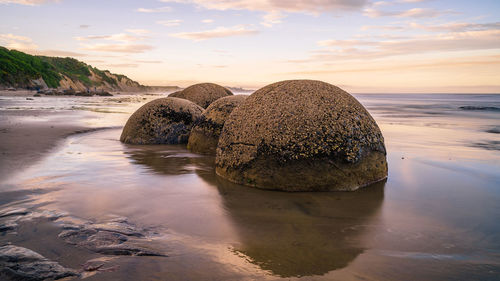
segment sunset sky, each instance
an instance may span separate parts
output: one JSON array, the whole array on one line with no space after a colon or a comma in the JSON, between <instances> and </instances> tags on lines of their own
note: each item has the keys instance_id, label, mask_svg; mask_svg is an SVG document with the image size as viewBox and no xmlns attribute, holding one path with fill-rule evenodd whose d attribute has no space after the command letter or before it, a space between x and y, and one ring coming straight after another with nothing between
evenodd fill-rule
<instances>
[{"instance_id":1,"label":"sunset sky","mask_svg":"<svg viewBox=\"0 0 500 281\"><path fill-rule=\"evenodd\" d=\"M277 0L156 0L138 1L116 0L0 0L0 45L34 54L74 57L99 68L126 75L146 85L174 85L185 86L198 82L213 82L228 86L238 86L255 89L272 82L288 79L314 79L329 82L354 93L399 93L408 92L429 93L456 92L465 93L500 92L500 0L494 0L403 0L381 1L355 0L301 0L297 1Z\"/></svg>"}]
</instances>

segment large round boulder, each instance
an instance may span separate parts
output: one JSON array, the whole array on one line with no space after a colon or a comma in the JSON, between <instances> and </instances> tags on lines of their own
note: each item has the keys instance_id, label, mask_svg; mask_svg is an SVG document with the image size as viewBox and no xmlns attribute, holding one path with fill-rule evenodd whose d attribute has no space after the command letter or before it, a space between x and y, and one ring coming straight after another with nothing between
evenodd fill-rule
<instances>
[{"instance_id":1,"label":"large round boulder","mask_svg":"<svg viewBox=\"0 0 500 281\"><path fill-rule=\"evenodd\" d=\"M242 103L246 99L247 95L234 95L221 98L211 104L207 108L199 119L195 123L190 134L187 147L193 152L202 153L215 153L220 135L225 122L235 107Z\"/></svg>"},{"instance_id":2,"label":"large round boulder","mask_svg":"<svg viewBox=\"0 0 500 281\"><path fill-rule=\"evenodd\" d=\"M191 128L194 123L201 115L203 111L201 107L190 101L178 98L167 97L154 100L140 107L128 120L121 134L120 141L131 144L178 144L187 142Z\"/></svg>"},{"instance_id":3,"label":"large round boulder","mask_svg":"<svg viewBox=\"0 0 500 281\"><path fill-rule=\"evenodd\" d=\"M292 80L271 84L255 92L233 111L226 121L219 139L216 155L216 173L220 176L234 182L261 188L288 191L317 191L354 190L387 177L386 153L383 136L375 121L363 106L352 96L338 87L320 81L304 80Z\"/></svg>"},{"instance_id":4,"label":"large round boulder","mask_svg":"<svg viewBox=\"0 0 500 281\"><path fill-rule=\"evenodd\" d=\"M234 95L231 91L219 85L212 83L201 83L190 86L185 89L181 91L170 94L169 97L174 97L186 99L191 101L204 108L206 108L213 102L220 98L227 96Z\"/></svg>"}]
</instances>

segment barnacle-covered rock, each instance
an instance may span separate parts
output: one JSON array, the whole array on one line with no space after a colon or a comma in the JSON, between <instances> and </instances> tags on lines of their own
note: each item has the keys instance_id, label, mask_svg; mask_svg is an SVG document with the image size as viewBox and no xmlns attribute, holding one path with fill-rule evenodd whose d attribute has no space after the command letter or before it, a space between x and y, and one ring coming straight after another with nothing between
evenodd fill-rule
<instances>
[{"instance_id":1,"label":"barnacle-covered rock","mask_svg":"<svg viewBox=\"0 0 500 281\"><path fill-rule=\"evenodd\" d=\"M169 97L174 97L186 99L191 101L204 108L206 108L213 102L223 97L233 95L231 91L219 85L212 83L201 83L190 86L185 89L181 91L175 92L169 95Z\"/></svg>"},{"instance_id":2,"label":"barnacle-covered rock","mask_svg":"<svg viewBox=\"0 0 500 281\"><path fill-rule=\"evenodd\" d=\"M202 115L195 123L190 134L187 147L193 152L202 153L215 153L220 134L226 120L234 109L246 99L247 95L234 95L221 98L214 102L204 111Z\"/></svg>"},{"instance_id":3,"label":"barnacle-covered rock","mask_svg":"<svg viewBox=\"0 0 500 281\"><path fill-rule=\"evenodd\" d=\"M226 121L218 143L216 155L216 173L222 177L234 182L266 189L273 189L287 191L315 191L354 190L387 177L386 153L383 136L375 121L364 107L352 96L338 87L320 81L304 80L292 80L271 84L255 92L233 111Z\"/></svg>"},{"instance_id":4,"label":"barnacle-covered rock","mask_svg":"<svg viewBox=\"0 0 500 281\"><path fill-rule=\"evenodd\" d=\"M195 120L199 118L204 110L201 107L190 101L178 98L167 97L154 100L144 105L131 115L126 124L122 132L120 139L122 142L132 144L174 144L187 143L192 126Z\"/></svg>"}]
</instances>

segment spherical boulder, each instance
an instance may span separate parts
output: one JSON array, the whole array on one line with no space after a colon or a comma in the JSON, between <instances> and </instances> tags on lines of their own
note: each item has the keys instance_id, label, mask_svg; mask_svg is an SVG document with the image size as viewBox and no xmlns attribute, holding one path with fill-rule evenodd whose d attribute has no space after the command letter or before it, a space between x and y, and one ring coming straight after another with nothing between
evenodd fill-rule
<instances>
[{"instance_id":1,"label":"spherical boulder","mask_svg":"<svg viewBox=\"0 0 500 281\"><path fill-rule=\"evenodd\" d=\"M247 95L234 95L221 98L209 105L200 118L195 123L190 134L187 147L193 152L202 153L215 153L220 134L226 120L234 109L246 99Z\"/></svg>"},{"instance_id":2,"label":"spherical boulder","mask_svg":"<svg viewBox=\"0 0 500 281\"><path fill-rule=\"evenodd\" d=\"M231 91L219 85L212 83L201 83L190 86L185 89L181 91L170 94L169 97L174 97L186 99L191 101L204 108L206 108L213 102L220 98L227 96L234 95Z\"/></svg>"},{"instance_id":3,"label":"spherical boulder","mask_svg":"<svg viewBox=\"0 0 500 281\"><path fill-rule=\"evenodd\" d=\"M255 92L233 111L225 123L220 137L216 153L216 173L220 176L234 182L260 188L287 191L321 191L354 190L387 177L386 153L383 136L375 121L364 107L352 96L338 87L320 81L306 80L293 80L274 83Z\"/></svg>"},{"instance_id":4,"label":"spherical boulder","mask_svg":"<svg viewBox=\"0 0 500 281\"><path fill-rule=\"evenodd\" d=\"M121 134L120 141L131 144L178 144L187 142L191 128L195 121L201 116L203 109L199 106L188 100L177 98L168 97L154 100L145 104L132 114L128 120Z\"/></svg>"}]
</instances>

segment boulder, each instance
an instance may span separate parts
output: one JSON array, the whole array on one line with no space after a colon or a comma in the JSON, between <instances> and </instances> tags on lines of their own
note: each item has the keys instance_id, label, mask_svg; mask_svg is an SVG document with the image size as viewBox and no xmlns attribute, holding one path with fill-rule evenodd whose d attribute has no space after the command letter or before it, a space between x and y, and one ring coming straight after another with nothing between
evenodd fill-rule
<instances>
[{"instance_id":1,"label":"boulder","mask_svg":"<svg viewBox=\"0 0 500 281\"><path fill-rule=\"evenodd\" d=\"M235 107L236 107L246 99L247 95L235 95L221 98L214 102L205 110L201 116L195 123L190 134L187 147L192 151L198 153L215 153L220 135L225 122Z\"/></svg>"},{"instance_id":2,"label":"boulder","mask_svg":"<svg viewBox=\"0 0 500 281\"><path fill-rule=\"evenodd\" d=\"M226 121L219 140L216 155L216 173L220 176L234 182L260 188L287 191L323 191L354 190L387 177L386 153L383 136L375 121L364 107L352 96L338 87L320 81L304 80L292 80L271 84L250 95L241 105L234 109L230 116Z\"/></svg>"},{"instance_id":3,"label":"boulder","mask_svg":"<svg viewBox=\"0 0 500 281\"><path fill-rule=\"evenodd\" d=\"M186 99L191 101L204 108L206 108L213 102L220 98L227 96L233 95L231 91L219 85L211 83L201 83L190 86L185 89L181 91L170 94L169 97L174 97Z\"/></svg>"},{"instance_id":4,"label":"boulder","mask_svg":"<svg viewBox=\"0 0 500 281\"><path fill-rule=\"evenodd\" d=\"M154 100L144 105L131 115L126 124L122 132L120 139L122 142L130 144L174 144L187 143L190 131L194 122L201 116L203 109L192 102L184 99L168 97Z\"/></svg>"}]
</instances>

